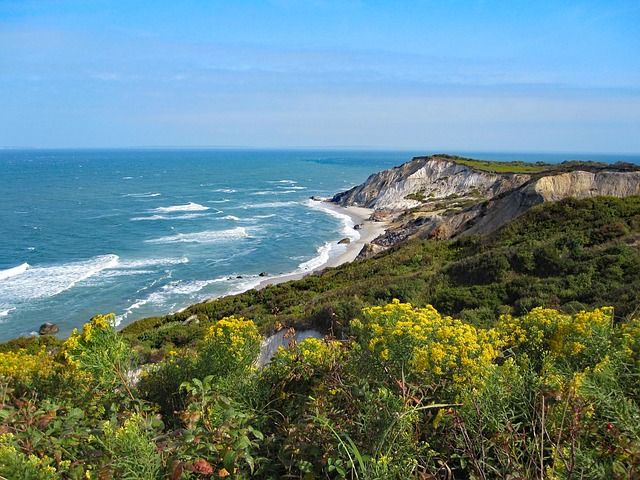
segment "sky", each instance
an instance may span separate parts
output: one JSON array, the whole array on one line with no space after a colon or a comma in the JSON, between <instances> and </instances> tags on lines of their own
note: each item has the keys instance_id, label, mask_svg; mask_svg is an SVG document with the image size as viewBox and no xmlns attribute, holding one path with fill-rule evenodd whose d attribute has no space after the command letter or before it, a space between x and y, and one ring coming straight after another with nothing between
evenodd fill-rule
<instances>
[{"instance_id":1,"label":"sky","mask_svg":"<svg viewBox=\"0 0 640 480\"><path fill-rule=\"evenodd\" d=\"M380 149L542 152L640 153L640 1L417 0L413 1L317 0L228 1L202 0L0 0L0 146L51 148L155 146L318 147L359 147Z\"/></svg>"}]
</instances>

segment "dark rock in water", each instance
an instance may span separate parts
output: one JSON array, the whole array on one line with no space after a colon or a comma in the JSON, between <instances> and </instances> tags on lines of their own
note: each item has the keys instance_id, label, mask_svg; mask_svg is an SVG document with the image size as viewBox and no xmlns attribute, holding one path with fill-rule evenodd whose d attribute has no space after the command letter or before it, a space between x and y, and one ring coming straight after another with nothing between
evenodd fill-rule
<instances>
[{"instance_id":1,"label":"dark rock in water","mask_svg":"<svg viewBox=\"0 0 640 480\"><path fill-rule=\"evenodd\" d=\"M338 244L350 244L351 242L352 241L348 238L344 238L339 241L338 240Z\"/></svg>"},{"instance_id":2,"label":"dark rock in water","mask_svg":"<svg viewBox=\"0 0 640 480\"><path fill-rule=\"evenodd\" d=\"M54 335L58 333L59 331L59 327L55 324L49 322L45 322L47 323L42 324L39 329L39 334L42 335Z\"/></svg>"},{"instance_id":3,"label":"dark rock in water","mask_svg":"<svg viewBox=\"0 0 640 480\"><path fill-rule=\"evenodd\" d=\"M187 319L182 322L184 326L185 325L188 325L192 323L197 324L199 324L199 319L197 315L195 314L190 316Z\"/></svg>"},{"instance_id":4,"label":"dark rock in water","mask_svg":"<svg viewBox=\"0 0 640 480\"><path fill-rule=\"evenodd\" d=\"M359 230L363 228L364 226L364 224L360 223L362 224L357 224L353 226L354 230Z\"/></svg>"},{"instance_id":5,"label":"dark rock in water","mask_svg":"<svg viewBox=\"0 0 640 480\"><path fill-rule=\"evenodd\" d=\"M259 277L264 277L268 276L268 273L266 272L261 272L259 275Z\"/></svg>"},{"instance_id":6,"label":"dark rock in water","mask_svg":"<svg viewBox=\"0 0 640 480\"><path fill-rule=\"evenodd\" d=\"M310 199L314 201L322 201L324 200L320 197L315 196L311 196Z\"/></svg>"},{"instance_id":7,"label":"dark rock in water","mask_svg":"<svg viewBox=\"0 0 640 480\"><path fill-rule=\"evenodd\" d=\"M236 279L243 279L243 276L242 275L238 275L237 277L236 275Z\"/></svg>"}]
</instances>

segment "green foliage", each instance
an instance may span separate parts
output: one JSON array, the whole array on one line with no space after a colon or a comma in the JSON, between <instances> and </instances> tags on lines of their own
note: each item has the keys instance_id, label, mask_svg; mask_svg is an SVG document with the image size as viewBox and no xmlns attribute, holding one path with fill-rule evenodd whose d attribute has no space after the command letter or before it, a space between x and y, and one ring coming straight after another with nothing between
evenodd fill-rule
<instances>
[{"instance_id":1,"label":"green foliage","mask_svg":"<svg viewBox=\"0 0 640 480\"><path fill-rule=\"evenodd\" d=\"M83 327L82 334L75 330L63 346L63 355L71 366L87 374L91 381L101 388L107 391L116 387L129 389L128 385L127 374L131 368L132 357L130 348L124 340L117 332L114 327L114 315L98 315Z\"/></svg>"},{"instance_id":2,"label":"green foliage","mask_svg":"<svg viewBox=\"0 0 640 480\"><path fill-rule=\"evenodd\" d=\"M111 458L108 466L115 478L126 480L152 480L160 478L162 462L153 438L153 431L145 418L138 414L134 414L124 421L122 426L116 427L110 422L105 422L102 427L103 435L101 439L105 452Z\"/></svg>"},{"instance_id":3,"label":"green foliage","mask_svg":"<svg viewBox=\"0 0 640 480\"><path fill-rule=\"evenodd\" d=\"M56 470L49 464L53 462L48 458L40 458L34 455L26 455L17 449L13 441L13 436L5 434L0 436L0 478L27 480L53 480L57 479Z\"/></svg>"},{"instance_id":4,"label":"green foliage","mask_svg":"<svg viewBox=\"0 0 640 480\"><path fill-rule=\"evenodd\" d=\"M640 197L624 199L569 200L535 208L490 237L440 241L412 241L377 256L292 282L196 305L179 314L142 320L117 334L108 316L98 316L62 344L52 340L15 341L0 349L0 477L22 479L79 479L327 478L331 479L486 478L633 478L640 469L640 321L637 317L640 286ZM278 352L270 364L260 370L254 365L262 338L258 330L271 331L278 323L290 326L313 326L334 333L335 338L306 340ZM139 372L132 369L137 352L144 364ZM200 323L182 321L196 313Z\"/></svg>"}]
</instances>

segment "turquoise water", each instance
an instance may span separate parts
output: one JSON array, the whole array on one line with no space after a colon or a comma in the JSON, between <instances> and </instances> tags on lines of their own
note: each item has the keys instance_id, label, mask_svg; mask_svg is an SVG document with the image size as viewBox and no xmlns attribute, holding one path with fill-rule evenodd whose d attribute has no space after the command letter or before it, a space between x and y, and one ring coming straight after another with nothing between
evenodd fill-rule
<instances>
[{"instance_id":1,"label":"turquoise water","mask_svg":"<svg viewBox=\"0 0 640 480\"><path fill-rule=\"evenodd\" d=\"M261 271L273 275L312 268L339 252L328 246L344 236L346 219L330 214L308 200L310 195L327 196L365 180L370 173L409 160L410 153L203 150L25 151L0 151L0 340L31 333L47 320L58 324L63 335L98 312L114 312L122 325L142 317L175 311L205 298L241 291L256 285Z\"/></svg>"},{"instance_id":2,"label":"turquoise water","mask_svg":"<svg viewBox=\"0 0 640 480\"><path fill-rule=\"evenodd\" d=\"M203 299L244 290L258 283L260 271L273 275L306 270L325 262L328 256L340 253L334 242L353 231L344 218L330 214L307 200L311 195L328 196L364 181L370 173L408 161L415 152L181 150L32 151L0 150L0 340L33 333L45 320L59 324L64 335L97 313L114 312L122 325L139 318L171 312ZM555 161L583 157L572 155L533 155L534 160ZM597 157L593 159L611 161L638 161L637 157ZM523 157L519 155L498 154L501 160ZM479 157L496 158L496 154L475 154Z\"/></svg>"}]
</instances>

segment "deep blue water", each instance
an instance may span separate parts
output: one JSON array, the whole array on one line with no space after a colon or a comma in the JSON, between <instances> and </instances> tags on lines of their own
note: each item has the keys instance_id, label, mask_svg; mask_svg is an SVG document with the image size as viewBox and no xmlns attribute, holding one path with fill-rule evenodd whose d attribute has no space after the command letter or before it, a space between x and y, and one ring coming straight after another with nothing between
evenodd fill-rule
<instances>
[{"instance_id":1,"label":"deep blue water","mask_svg":"<svg viewBox=\"0 0 640 480\"><path fill-rule=\"evenodd\" d=\"M310 195L329 196L365 180L373 172L403 163L419 152L179 150L122 150L32 151L0 150L0 340L29 334L45 321L56 322L64 335L97 313L114 312L123 325L141 317L171 312L206 298L240 291L255 285L261 271L277 274L313 267L338 251L329 246L344 235L345 219L328 214L307 200ZM585 157L573 155L468 154L482 158L558 161ZM596 156L594 160L638 162L638 157Z\"/></svg>"}]
</instances>

